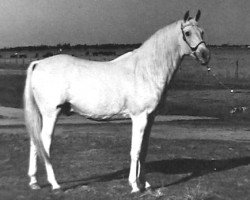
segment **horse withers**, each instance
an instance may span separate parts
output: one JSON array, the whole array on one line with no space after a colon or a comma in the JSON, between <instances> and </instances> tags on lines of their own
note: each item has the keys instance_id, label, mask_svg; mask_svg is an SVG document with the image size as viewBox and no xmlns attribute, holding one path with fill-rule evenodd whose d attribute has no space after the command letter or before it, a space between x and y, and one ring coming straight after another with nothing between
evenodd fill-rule
<instances>
[{"instance_id":1,"label":"horse withers","mask_svg":"<svg viewBox=\"0 0 250 200\"><path fill-rule=\"evenodd\" d=\"M46 169L48 182L52 185L52 189L59 189L60 186L56 180L50 158L50 148L54 128L58 115L63 112L70 115L72 111L88 118L97 119L110 119L117 115L126 115L130 116L132 123L131 163L129 177L129 182L132 188L132 192L137 192L151 186L145 179L145 173L144 168L147 151L150 132L154 119L160 104L166 98L166 89L185 55L190 55L199 61L202 65L206 65L209 61L210 55L203 38L203 31L198 25L198 21L201 13L199 10L195 18L191 18L188 11L182 20L177 21L159 30L137 49L109 62L102 62L90 61L66 55L58 55L41 60L32 62L28 68L24 96L24 103L25 119L28 132L30 136L30 154L28 174L30 178L29 186L33 189L40 189L36 179L37 165L37 154L44 160Z\"/></svg>"}]
</instances>

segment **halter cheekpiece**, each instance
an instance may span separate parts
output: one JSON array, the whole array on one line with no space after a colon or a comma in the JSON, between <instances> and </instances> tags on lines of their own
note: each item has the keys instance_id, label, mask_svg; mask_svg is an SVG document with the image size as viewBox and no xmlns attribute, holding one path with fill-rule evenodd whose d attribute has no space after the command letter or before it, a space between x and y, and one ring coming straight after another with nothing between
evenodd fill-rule
<instances>
[{"instance_id":1,"label":"halter cheekpiece","mask_svg":"<svg viewBox=\"0 0 250 200\"><path fill-rule=\"evenodd\" d=\"M192 53L196 53L195 52L199 46L200 44L204 43L206 45L205 41L203 40L198 43L195 47L193 47L189 44L187 40L183 29L188 26L195 26L193 25L189 24L185 26L181 25L182 34L183 36L183 40L185 41L192 51Z\"/></svg>"}]
</instances>

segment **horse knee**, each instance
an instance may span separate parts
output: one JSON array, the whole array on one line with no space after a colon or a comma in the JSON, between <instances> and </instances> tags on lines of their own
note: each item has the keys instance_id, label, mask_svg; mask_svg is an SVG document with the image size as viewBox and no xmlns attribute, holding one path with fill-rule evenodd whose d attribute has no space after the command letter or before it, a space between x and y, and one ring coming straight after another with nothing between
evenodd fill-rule
<instances>
[{"instance_id":1,"label":"horse knee","mask_svg":"<svg viewBox=\"0 0 250 200\"><path fill-rule=\"evenodd\" d=\"M133 149L130 153L131 161L138 161L140 156L140 152L138 151L133 151Z\"/></svg>"}]
</instances>

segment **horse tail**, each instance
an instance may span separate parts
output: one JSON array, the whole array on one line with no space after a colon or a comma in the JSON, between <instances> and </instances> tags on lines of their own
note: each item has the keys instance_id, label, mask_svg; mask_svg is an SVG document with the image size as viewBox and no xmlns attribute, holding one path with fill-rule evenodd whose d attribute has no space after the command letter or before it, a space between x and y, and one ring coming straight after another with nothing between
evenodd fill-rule
<instances>
[{"instance_id":1,"label":"horse tail","mask_svg":"<svg viewBox=\"0 0 250 200\"><path fill-rule=\"evenodd\" d=\"M27 70L27 74L24 92L24 114L26 127L31 140L32 140L37 149L38 155L41 158L45 161L49 161L49 157L45 150L40 134L42 129L42 116L39 109L33 93L31 80L32 74L35 68L39 61L33 61L29 66Z\"/></svg>"}]
</instances>

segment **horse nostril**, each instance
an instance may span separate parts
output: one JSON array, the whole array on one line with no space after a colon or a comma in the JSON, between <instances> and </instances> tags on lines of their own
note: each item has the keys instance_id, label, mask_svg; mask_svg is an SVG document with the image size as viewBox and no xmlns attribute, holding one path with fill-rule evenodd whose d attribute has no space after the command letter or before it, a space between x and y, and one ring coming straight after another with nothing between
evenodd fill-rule
<instances>
[{"instance_id":1,"label":"horse nostril","mask_svg":"<svg viewBox=\"0 0 250 200\"><path fill-rule=\"evenodd\" d=\"M199 58L203 65L207 64L209 62L210 58L210 53L208 49L201 49L199 54Z\"/></svg>"},{"instance_id":2,"label":"horse nostril","mask_svg":"<svg viewBox=\"0 0 250 200\"><path fill-rule=\"evenodd\" d=\"M204 59L208 58L207 57L207 55L206 51L202 51L201 57Z\"/></svg>"},{"instance_id":3,"label":"horse nostril","mask_svg":"<svg viewBox=\"0 0 250 200\"><path fill-rule=\"evenodd\" d=\"M205 50L202 50L201 54L201 58L204 60L209 60L210 59L210 55L209 50L203 49Z\"/></svg>"}]
</instances>

